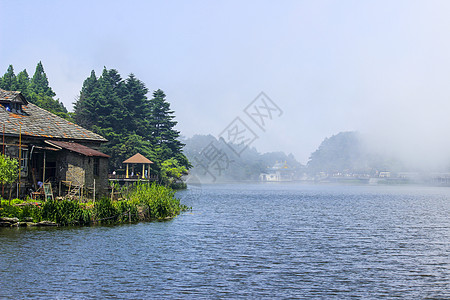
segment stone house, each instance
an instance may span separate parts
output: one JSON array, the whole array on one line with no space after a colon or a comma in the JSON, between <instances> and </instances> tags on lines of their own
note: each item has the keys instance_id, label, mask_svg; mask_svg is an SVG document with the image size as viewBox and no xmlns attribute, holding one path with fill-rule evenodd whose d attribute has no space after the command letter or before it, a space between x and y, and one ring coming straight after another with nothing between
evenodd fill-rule
<instances>
[{"instance_id":1,"label":"stone house","mask_svg":"<svg viewBox=\"0 0 450 300\"><path fill-rule=\"evenodd\" d=\"M101 144L108 141L103 137L79 126L28 102L20 92L14 91L7 91L0 89L0 138L1 152L8 156L19 159L21 167L20 178L14 189L13 195L17 194L22 197L37 189L39 182L51 182L54 194L57 195L65 192L63 186L81 187L94 193L94 185L96 195L107 193L108 187L108 162L109 156L98 151Z\"/></svg>"}]
</instances>

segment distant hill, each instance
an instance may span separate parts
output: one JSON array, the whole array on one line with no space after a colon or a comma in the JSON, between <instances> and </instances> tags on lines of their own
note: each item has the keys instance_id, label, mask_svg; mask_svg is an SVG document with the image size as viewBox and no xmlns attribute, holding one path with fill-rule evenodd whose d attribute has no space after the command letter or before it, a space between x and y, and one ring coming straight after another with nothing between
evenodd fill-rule
<instances>
[{"instance_id":1,"label":"distant hill","mask_svg":"<svg viewBox=\"0 0 450 300\"><path fill-rule=\"evenodd\" d=\"M190 138L183 138L182 141L185 145L184 152L194 167L190 170L191 174L200 178L203 182L236 181L250 181L259 180L259 175L278 162L284 162L291 168L299 172L304 168L294 157L292 154L287 155L283 152L272 152L261 154L254 148L245 149L239 156L232 151L233 145L217 139L211 135L195 135Z\"/></svg>"},{"instance_id":2,"label":"distant hill","mask_svg":"<svg viewBox=\"0 0 450 300\"><path fill-rule=\"evenodd\" d=\"M371 150L360 133L356 132L342 132L324 139L316 151L312 153L307 164L307 174L314 175L320 173L325 173L330 175L335 174L358 174L375 175L381 171L398 171L405 170L405 166L400 163L400 161L385 155L378 154Z\"/></svg>"}]
</instances>

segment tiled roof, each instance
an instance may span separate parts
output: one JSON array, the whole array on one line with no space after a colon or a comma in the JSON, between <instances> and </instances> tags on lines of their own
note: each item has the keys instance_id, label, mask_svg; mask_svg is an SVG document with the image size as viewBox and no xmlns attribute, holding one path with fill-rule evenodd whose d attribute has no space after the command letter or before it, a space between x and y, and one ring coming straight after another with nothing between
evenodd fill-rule
<instances>
[{"instance_id":1,"label":"tiled roof","mask_svg":"<svg viewBox=\"0 0 450 300\"><path fill-rule=\"evenodd\" d=\"M46 140L45 142L50 145L59 148L63 148L68 150L74 152L87 156L96 157L104 157L108 158L111 157L103 153L88 147L74 142L52 141Z\"/></svg>"},{"instance_id":2,"label":"tiled roof","mask_svg":"<svg viewBox=\"0 0 450 300\"><path fill-rule=\"evenodd\" d=\"M85 140L101 142L106 142L107 140L101 136L79 126L41 108L33 104L29 103L26 105L22 105L23 114L18 114L7 111L1 104L0 107L0 134L3 130L3 123L5 126L5 133L18 135L21 130L22 135L47 138L74 140ZM21 97L26 101L20 93L21 92L13 92L5 91L0 89L0 101L4 101L9 99L15 95L15 97Z\"/></svg>"},{"instance_id":3,"label":"tiled roof","mask_svg":"<svg viewBox=\"0 0 450 300\"><path fill-rule=\"evenodd\" d=\"M0 90L0 101L19 102L19 103L28 104L28 102L27 101L19 91L8 91L1 89Z\"/></svg>"},{"instance_id":4,"label":"tiled roof","mask_svg":"<svg viewBox=\"0 0 450 300\"><path fill-rule=\"evenodd\" d=\"M123 162L124 163L132 163L146 164L150 164L154 163L139 153L136 154Z\"/></svg>"}]
</instances>

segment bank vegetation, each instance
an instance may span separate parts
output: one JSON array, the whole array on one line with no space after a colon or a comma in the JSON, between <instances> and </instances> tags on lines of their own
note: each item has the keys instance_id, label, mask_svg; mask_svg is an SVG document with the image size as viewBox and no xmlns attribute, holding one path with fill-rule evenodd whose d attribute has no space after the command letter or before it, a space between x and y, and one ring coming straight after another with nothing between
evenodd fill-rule
<instances>
[{"instance_id":1,"label":"bank vegetation","mask_svg":"<svg viewBox=\"0 0 450 300\"><path fill-rule=\"evenodd\" d=\"M45 201L23 200L16 199L12 200L2 200L0 207L0 226L6 227L13 226L86 226L98 224L109 224L132 223L142 221L159 221L171 219L190 208L180 203L179 199L175 197L175 191L170 188L154 183L152 184L138 183L131 188L127 189L122 189L119 194L121 196L117 200L112 197L103 197L94 202L81 202L75 199L71 200L67 199L58 199Z\"/></svg>"}]
</instances>

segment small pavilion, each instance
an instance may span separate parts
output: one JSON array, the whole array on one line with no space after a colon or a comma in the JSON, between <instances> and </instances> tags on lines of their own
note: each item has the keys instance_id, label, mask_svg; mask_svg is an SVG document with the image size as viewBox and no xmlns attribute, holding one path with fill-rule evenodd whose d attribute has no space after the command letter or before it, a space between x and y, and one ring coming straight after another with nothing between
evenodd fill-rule
<instances>
[{"instance_id":1,"label":"small pavilion","mask_svg":"<svg viewBox=\"0 0 450 300\"><path fill-rule=\"evenodd\" d=\"M132 167L136 164L142 164L142 179L145 179L145 168L147 165L148 169L148 176L150 179L150 164L154 163L139 153L138 153L122 162L127 165L126 166L126 178L129 178L129 166L131 163Z\"/></svg>"}]
</instances>

